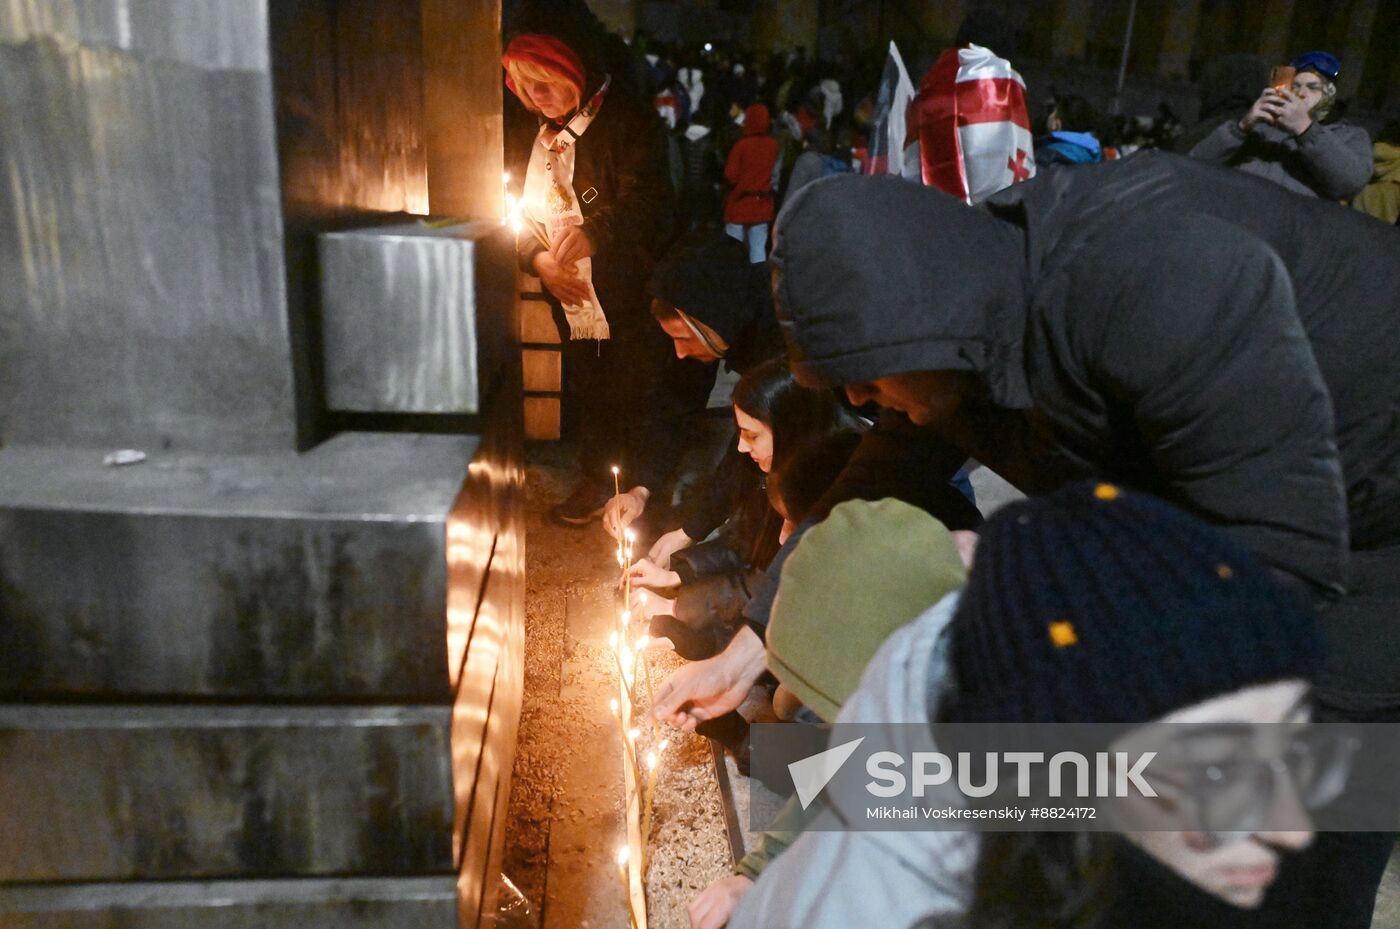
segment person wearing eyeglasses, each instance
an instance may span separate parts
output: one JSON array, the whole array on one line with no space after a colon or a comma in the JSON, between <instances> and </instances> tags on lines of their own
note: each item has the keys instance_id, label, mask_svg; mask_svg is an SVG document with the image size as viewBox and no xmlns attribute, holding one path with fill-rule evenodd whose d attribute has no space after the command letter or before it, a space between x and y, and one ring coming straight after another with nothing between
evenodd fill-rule
<instances>
[{"instance_id":1,"label":"person wearing eyeglasses","mask_svg":"<svg viewBox=\"0 0 1400 929\"><path fill-rule=\"evenodd\" d=\"M1275 182L1298 193L1339 201L1355 196L1368 182L1372 171L1371 140L1363 127L1328 120L1336 102L1340 63L1331 53L1313 50L1296 57L1289 65L1296 71L1290 85L1266 87L1246 114L1238 120L1223 123L1189 152L1192 158L1237 168Z\"/></svg>"},{"instance_id":2,"label":"person wearing eyeglasses","mask_svg":"<svg viewBox=\"0 0 1400 929\"><path fill-rule=\"evenodd\" d=\"M1303 891L1297 869L1315 841L1315 824L1348 785L1356 749L1331 727L1311 725L1311 685L1322 662L1317 615L1255 556L1216 529L1158 498L1103 481L1087 481L1004 507L984 525L967 583L887 638L839 708L829 742L835 748L859 733L910 758L920 751L956 757L982 739L1048 739L1104 739L1092 750L1160 755L1148 777L1157 795L1104 802L1101 832L1003 831L994 823L981 830L869 829L868 792L831 789L800 835L776 851L751 886L731 880L729 929L833 929L859 926L978 929L1306 927L1320 926L1315 914L1270 891ZM804 692L850 656L828 657L808 643L838 635L851 618L838 599L823 608L804 584ZM1011 799L1006 793L979 798L936 791L913 796L933 807L993 808ZM719 926L705 917L720 900L708 900L694 926ZM769 657L780 676L792 669Z\"/></svg>"}]
</instances>

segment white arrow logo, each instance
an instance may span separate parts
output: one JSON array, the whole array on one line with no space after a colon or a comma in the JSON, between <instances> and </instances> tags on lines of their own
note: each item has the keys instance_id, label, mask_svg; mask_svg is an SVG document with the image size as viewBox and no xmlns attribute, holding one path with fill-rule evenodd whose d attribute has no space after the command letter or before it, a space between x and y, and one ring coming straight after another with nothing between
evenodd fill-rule
<instances>
[{"instance_id":1,"label":"white arrow logo","mask_svg":"<svg viewBox=\"0 0 1400 929\"><path fill-rule=\"evenodd\" d=\"M841 768L863 741L862 737L789 764L788 767L801 807L805 810Z\"/></svg>"}]
</instances>

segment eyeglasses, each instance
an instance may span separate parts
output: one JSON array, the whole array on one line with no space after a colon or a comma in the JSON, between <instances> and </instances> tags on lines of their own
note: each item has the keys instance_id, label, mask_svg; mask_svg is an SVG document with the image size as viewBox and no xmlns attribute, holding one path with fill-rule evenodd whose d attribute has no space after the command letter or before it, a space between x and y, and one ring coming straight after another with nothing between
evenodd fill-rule
<instances>
[{"instance_id":1,"label":"eyeglasses","mask_svg":"<svg viewBox=\"0 0 1400 929\"><path fill-rule=\"evenodd\" d=\"M1319 51L1309 51L1297 57L1289 64L1298 71L1311 70L1315 71L1330 81L1335 81L1340 71L1340 61L1330 53Z\"/></svg>"},{"instance_id":2,"label":"eyeglasses","mask_svg":"<svg viewBox=\"0 0 1400 929\"><path fill-rule=\"evenodd\" d=\"M1240 741L1241 733L1221 731L1213 735L1195 734L1173 746L1150 781L1167 802L1175 802L1191 820L1187 825L1217 845L1263 830L1286 831L1307 827L1303 824L1269 822L1280 790L1290 790L1304 810L1320 810L1339 798L1347 784L1361 739L1344 732L1304 725L1270 733L1264 729ZM1201 759L1214 754L1215 760Z\"/></svg>"}]
</instances>

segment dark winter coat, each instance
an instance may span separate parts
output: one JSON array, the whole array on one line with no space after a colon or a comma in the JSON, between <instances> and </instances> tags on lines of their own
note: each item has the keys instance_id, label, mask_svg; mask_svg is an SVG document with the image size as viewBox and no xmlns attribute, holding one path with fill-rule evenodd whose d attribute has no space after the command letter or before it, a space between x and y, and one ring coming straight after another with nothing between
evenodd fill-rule
<instances>
[{"instance_id":1,"label":"dark winter coat","mask_svg":"<svg viewBox=\"0 0 1400 929\"><path fill-rule=\"evenodd\" d=\"M642 91L635 86L635 61L621 41L610 35L582 3L536 3L525 5L512 22L509 34L534 33L555 35L576 51L585 64L588 84L582 98L586 102L610 75L612 83L597 116L576 144L573 185L583 217L583 230L594 245L593 282L610 326L645 328L651 326L644 286L651 269L673 239L676 217L675 193L669 179L666 129ZM524 180L541 118L537 118L535 131L515 133L506 149L506 167L512 177ZM533 274L533 258L545 248L528 228L516 238L521 269Z\"/></svg>"},{"instance_id":2,"label":"dark winter coat","mask_svg":"<svg viewBox=\"0 0 1400 929\"><path fill-rule=\"evenodd\" d=\"M1102 475L1159 494L1226 528L1277 567L1316 586L1340 593L1346 583L1348 551L1400 544L1400 341L1388 337L1400 319L1400 235L1330 204L1296 198L1267 182L1167 154L1148 154L1048 175L1003 191L982 209L890 179L833 179L813 185L782 212L774 260L778 314L803 383L842 384L908 371L973 371L984 386L984 400L955 417L952 432L962 449L1028 492L1044 492L1077 475Z\"/></svg>"},{"instance_id":3,"label":"dark winter coat","mask_svg":"<svg viewBox=\"0 0 1400 929\"><path fill-rule=\"evenodd\" d=\"M727 157L724 175L731 187L725 201L724 218L727 224L757 224L771 222L774 216L773 170L778 156L778 143L769 133L770 119L767 107L762 104L753 104L746 109L742 137L734 144Z\"/></svg>"},{"instance_id":4,"label":"dark winter coat","mask_svg":"<svg viewBox=\"0 0 1400 929\"><path fill-rule=\"evenodd\" d=\"M1237 122L1227 120L1190 150L1191 157L1236 168L1268 179L1296 193L1334 200L1347 199L1359 193L1371 177L1372 168L1370 136L1363 127L1342 123L1314 123L1300 135L1295 137L1282 128L1260 122L1246 133Z\"/></svg>"},{"instance_id":5,"label":"dark winter coat","mask_svg":"<svg viewBox=\"0 0 1400 929\"><path fill-rule=\"evenodd\" d=\"M753 588L779 548L778 537L782 521L768 503L764 482L760 479L752 483L736 511L715 540L681 550L672 556L672 567L681 578L682 586L675 600L675 619L698 634L713 651L693 657L703 658L721 651L743 623L743 611L749 600Z\"/></svg>"},{"instance_id":6,"label":"dark winter coat","mask_svg":"<svg viewBox=\"0 0 1400 929\"><path fill-rule=\"evenodd\" d=\"M646 103L610 91L594 121L576 144L574 187L583 217L582 228L594 246L593 282L610 325L650 325L645 286L650 271L673 237L675 217L674 191L667 175L668 163L664 125ZM545 248L528 229L516 238L521 268L532 274L534 257ZM507 165L512 177L525 177L533 138L523 146L515 145L508 153Z\"/></svg>"},{"instance_id":7,"label":"dark winter coat","mask_svg":"<svg viewBox=\"0 0 1400 929\"><path fill-rule=\"evenodd\" d=\"M659 488L678 459L684 438L669 400L655 395L668 354L666 342L651 320L645 286L650 269L673 237L676 213L674 188L669 180L666 129L638 84L638 61L621 40L607 31L581 0L552 0L520 4L508 34L530 33L556 36L578 53L586 68L584 102L610 77L611 85L597 115L575 146L574 190L582 212L582 229L593 245L592 280L611 332L607 345L567 339L568 326L560 303L546 290L544 296L566 341L563 347L572 397L577 398L581 465L593 475L605 475L603 463L619 455L632 483ZM512 177L524 181L540 125L512 95L508 103L506 167ZM533 260L545 248L528 229L516 238L521 268L533 274ZM629 405L639 398L643 413L633 416ZM592 353L593 364L583 361L584 352ZM626 364L625 370L603 370Z\"/></svg>"},{"instance_id":8,"label":"dark winter coat","mask_svg":"<svg viewBox=\"0 0 1400 929\"><path fill-rule=\"evenodd\" d=\"M1253 54L1240 53L1221 56L1206 63L1199 79L1199 108L1197 122L1183 128L1182 134L1171 142L1171 151L1186 154L1225 121L1237 121L1248 112L1268 82L1269 70L1263 59Z\"/></svg>"},{"instance_id":9,"label":"dark winter coat","mask_svg":"<svg viewBox=\"0 0 1400 929\"><path fill-rule=\"evenodd\" d=\"M760 363L783 353L783 345L773 311L766 263L750 265L746 248L729 236L718 232L692 235L678 244L654 269L648 287L650 293L714 330L729 345L724 360L728 369L742 375ZM691 539L702 539L724 522L759 484L759 475L748 455L738 452L732 443L714 473L682 508L682 527ZM697 366L698 362L686 361L682 365Z\"/></svg>"}]
</instances>

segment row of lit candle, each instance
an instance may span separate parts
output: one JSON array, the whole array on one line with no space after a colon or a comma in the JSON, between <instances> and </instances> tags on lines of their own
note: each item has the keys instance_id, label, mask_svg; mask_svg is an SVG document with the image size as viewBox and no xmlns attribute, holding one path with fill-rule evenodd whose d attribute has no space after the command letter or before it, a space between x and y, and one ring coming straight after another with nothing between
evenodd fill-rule
<instances>
[{"instance_id":1,"label":"row of lit candle","mask_svg":"<svg viewBox=\"0 0 1400 929\"><path fill-rule=\"evenodd\" d=\"M639 885L643 886L649 860L648 849L652 807L663 755L670 741L666 739L657 740L656 720L651 718L651 746L642 759L638 756L641 730L632 724L633 712L638 702L638 684L645 687L648 707L652 699L650 671L645 654L652 640L645 634L633 644L630 638L632 611L631 571L636 537L632 529L626 528L618 533L616 557L621 576L618 586L624 595L618 628L609 635L609 642L619 675L619 695L609 703L622 739L626 781L633 785L632 791L625 791L624 804L628 841L618 851L618 872L623 883L632 929L645 929L645 894L643 888L640 914L634 902L632 879L634 868ZM620 467L612 466L615 496L620 496ZM646 592L639 591L638 602L644 618ZM638 847L634 847L631 832L632 825L637 825Z\"/></svg>"}]
</instances>

